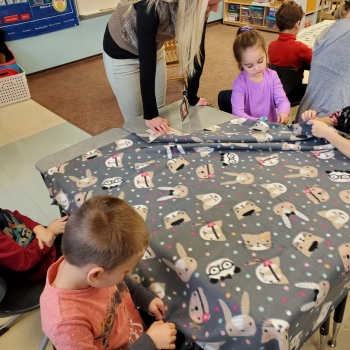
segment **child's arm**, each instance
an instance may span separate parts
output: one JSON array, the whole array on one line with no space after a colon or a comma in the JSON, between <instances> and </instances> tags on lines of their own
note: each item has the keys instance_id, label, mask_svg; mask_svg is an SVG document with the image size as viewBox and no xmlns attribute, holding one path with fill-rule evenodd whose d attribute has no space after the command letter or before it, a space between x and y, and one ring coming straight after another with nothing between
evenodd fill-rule
<instances>
[{"instance_id":1,"label":"child's arm","mask_svg":"<svg viewBox=\"0 0 350 350\"><path fill-rule=\"evenodd\" d=\"M234 82L233 84L233 88L231 98L232 110L232 114L236 116L245 118L253 120L257 120L254 118L246 113L245 112L246 88L245 90L245 88L244 83L238 76Z\"/></svg>"},{"instance_id":2,"label":"child's arm","mask_svg":"<svg viewBox=\"0 0 350 350\"><path fill-rule=\"evenodd\" d=\"M312 56L312 49L305 44L301 42L297 42L299 43L300 50L299 48L299 54L303 61L304 62L309 66L311 66Z\"/></svg>"},{"instance_id":3,"label":"child's arm","mask_svg":"<svg viewBox=\"0 0 350 350\"><path fill-rule=\"evenodd\" d=\"M273 94L273 98L278 111L278 119L277 121L282 124L287 124L288 122L290 111L290 103L286 95L281 82L276 72L274 71L270 71L272 72Z\"/></svg>"},{"instance_id":4,"label":"child's arm","mask_svg":"<svg viewBox=\"0 0 350 350\"><path fill-rule=\"evenodd\" d=\"M62 234L64 230L68 216L66 216L59 219L56 219L51 222L50 223L46 229L43 225L38 225L32 230L35 234L37 239L38 239L40 248L43 249L44 245L51 247L53 244L57 234Z\"/></svg>"}]
</instances>

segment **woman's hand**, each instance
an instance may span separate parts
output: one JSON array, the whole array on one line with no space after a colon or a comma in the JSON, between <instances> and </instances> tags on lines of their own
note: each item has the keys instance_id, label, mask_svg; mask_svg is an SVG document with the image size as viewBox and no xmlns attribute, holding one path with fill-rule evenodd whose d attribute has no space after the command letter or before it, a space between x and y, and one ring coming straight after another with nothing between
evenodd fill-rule
<instances>
[{"instance_id":1,"label":"woman's hand","mask_svg":"<svg viewBox=\"0 0 350 350\"><path fill-rule=\"evenodd\" d=\"M285 125L288 123L289 117L287 114L283 113L279 113L277 118L277 122Z\"/></svg>"},{"instance_id":2,"label":"woman's hand","mask_svg":"<svg viewBox=\"0 0 350 350\"><path fill-rule=\"evenodd\" d=\"M303 112L301 116L301 117L304 122L308 122L310 120L316 119L316 111L312 110L308 110L304 112Z\"/></svg>"},{"instance_id":3,"label":"woman's hand","mask_svg":"<svg viewBox=\"0 0 350 350\"><path fill-rule=\"evenodd\" d=\"M156 133L160 133L165 134L169 131L170 125L170 123L165 119L160 117L156 117L150 120L145 120L145 122L146 126L154 132Z\"/></svg>"}]
</instances>

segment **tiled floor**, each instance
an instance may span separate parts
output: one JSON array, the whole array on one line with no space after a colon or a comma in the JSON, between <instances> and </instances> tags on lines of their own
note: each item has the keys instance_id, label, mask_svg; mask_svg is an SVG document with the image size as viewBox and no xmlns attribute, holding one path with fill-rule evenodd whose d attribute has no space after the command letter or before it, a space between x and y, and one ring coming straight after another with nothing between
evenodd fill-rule
<instances>
[{"instance_id":1,"label":"tiled floor","mask_svg":"<svg viewBox=\"0 0 350 350\"><path fill-rule=\"evenodd\" d=\"M59 216L58 208L51 205L48 193L39 173L35 168L35 164L39 159L90 137L87 133L68 123L31 100L0 108L0 208L15 209L43 224L47 224L53 219ZM18 323L7 333L0 338L0 350L38 350L43 337L41 329L39 311L34 311ZM349 302L338 338L338 349L343 350L349 348L350 338L350 302ZM314 350L318 349L319 336L317 331L302 349L307 350ZM50 343L46 349L52 349Z\"/></svg>"}]
</instances>

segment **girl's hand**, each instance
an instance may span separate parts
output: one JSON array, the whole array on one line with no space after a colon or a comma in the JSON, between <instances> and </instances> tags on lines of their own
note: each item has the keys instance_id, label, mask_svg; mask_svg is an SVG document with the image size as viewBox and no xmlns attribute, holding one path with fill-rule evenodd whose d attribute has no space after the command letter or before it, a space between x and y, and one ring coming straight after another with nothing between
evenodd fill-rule
<instances>
[{"instance_id":1,"label":"girl's hand","mask_svg":"<svg viewBox=\"0 0 350 350\"><path fill-rule=\"evenodd\" d=\"M155 345L156 349L175 349L175 345L174 343L176 339L176 334L177 332L174 323L165 323L162 321L155 321L146 332L150 338L151 338Z\"/></svg>"},{"instance_id":2,"label":"girl's hand","mask_svg":"<svg viewBox=\"0 0 350 350\"><path fill-rule=\"evenodd\" d=\"M160 117L156 117L150 120L145 120L145 123L147 127L153 131L153 132L158 133L166 134L169 130L170 125L168 121L167 120Z\"/></svg>"},{"instance_id":3,"label":"girl's hand","mask_svg":"<svg viewBox=\"0 0 350 350\"><path fill-rule=\"evenodd\" d=\"M160 298L156 298L152 300L149 306L149 312L155 315L156 320L162 320L164 317L165 312L164 308L164 304L162 300Z\"/></svg>"},{"instance_id":4,"label":"girl's hand","mask_svg":"<svg viewBox=\"0 0 350 350\"><path fill-rule=\"evenodd\" d=\"M301 117L304 122L308 122L310 120L316 119L316 111L312 110L308 110L304 112L303 112L301 116Z\"/></svg>"},{"instance_id":5,"label":"girl's hand","mask_svg":"<svg viewBox=\"0 0 350 350\"><path fill-rule=\"evenodd\" d=\"M327 124L321 121L312 119L308 121L310 122L308 123L312 124L312 134L317 137L327 139L328 135L332 132L334 132Z\"/></svg>"},{"instance_id":6,"label":"girl's hand","mask_svg":"<svg viewBox=\"0 0 350 350\"><path fill-rule=\"evenodd\" d=\"M64 231L68 217L68 216L61 217L63 218L53 220L48 226L47 229L54 233L55 235L62 234Z\"/></svg>"},{"instance_id":7,"label":"girl's hand","mask_svg":"<svg viewBox=\"0 0 350 350\"><path fill-rule=\"evenodd\" d=\"M279 113L277 118L277 122L285 125L288 123L289 117L287 114L283 113Z\"/></svg>"},{"instance_id":8,"label":"girl's hand","mask_svg":"<svg viewBox=\"0 0 350 350\"><path fill-rule=\"evenodd\" d=\"M33 230L33 231L35 234L39 244L39 246L42 250L44 248L44 244L45 245L51 248L54 243L55 238L55 234L53 232L46 228L41 225L37 225Z\"/></svg>"}]
</instances>

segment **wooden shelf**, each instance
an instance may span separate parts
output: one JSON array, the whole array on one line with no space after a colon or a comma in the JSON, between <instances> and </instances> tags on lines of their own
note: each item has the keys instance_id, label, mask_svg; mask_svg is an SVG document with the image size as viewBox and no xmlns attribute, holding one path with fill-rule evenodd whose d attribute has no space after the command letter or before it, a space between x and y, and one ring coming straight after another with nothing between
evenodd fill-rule
<instances>
[{"instance_id":1,"label":"wooden shelf","mask_svg":"<svg viewBox=\"0 0 350 350\"><path fill-rule=\"evenodd\" d=\"M272 32L274 32L279 33L278 28L270 28L266 26L263 25L263 26L253 24L245 22L237 21L225 20L224 18L223 23L225 24L237 26L243 26L248 25L253 27L257 29Z\"/></svg>"}]
</instances>

